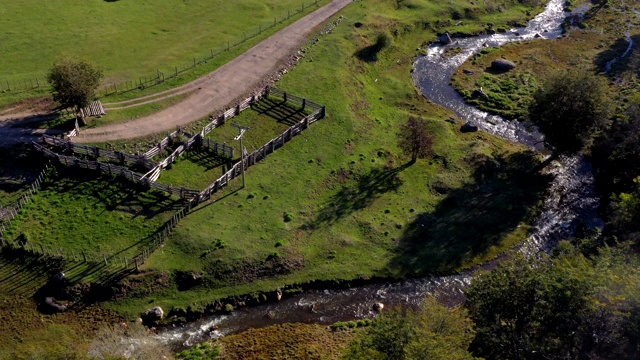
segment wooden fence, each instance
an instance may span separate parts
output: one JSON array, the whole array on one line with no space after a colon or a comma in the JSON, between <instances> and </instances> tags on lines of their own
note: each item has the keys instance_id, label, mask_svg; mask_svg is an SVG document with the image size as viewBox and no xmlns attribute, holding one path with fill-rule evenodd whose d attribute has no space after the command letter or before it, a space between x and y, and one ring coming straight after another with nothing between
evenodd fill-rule
<instances>
[{"instance_id":1,"label":"wooden fence","mask_svg":"<svg viewBox=\"0 0 640 360\"><path fill-rule=\"evenodd\" d=\"M143 155L133 155L122 152L108 150L92 146L75 143L67 139L62 139L46 135L42 137L42 143L72 152L75 154L90 156L96 159L102 158L127 166L139 165L149 169L155 168L158 164L149 160Z\"/></svg>"},{"instance_id":2,"label":"wooden fence","mask_svg":"<svg viewBox=\"0 0 640 360\"><path fill-rule=\"evenodd\" d=\"M192 135L179 128L161 141L153 148L144 154L138 155L131 155L74 143L67 140L44 136L42 141L46 145L52 146L79 154L118 161L123 165L139 164L156 165L149 172L143 175L121 166L57 154L46 147L34 142L33 146L39 151L65 165L94 170L113 176L120 176L129 181L172 194L185 199L185 205L165 223L154 238L133 258L122 256L111 256L71 250L29 242L22 244L11 244L15 247L20 247L26 251L47 256L59 256L70 260L104 264L119 269L138 269L154 251L163 245L166 239L181 220L197 205L228 184L231 180L241 175L244 166L245 170L265 158L306 129L314 122L324 117L326 113L325 107L303 98L298 97L277 89L265 89L259 93L245 99L235 106L219 114L197 134ZM225 144L221 144L204 137L210 132L266 96L277 97L313 112L255 151L245 155L244 159L235 163L232 168L201 192L182 187L176 188L155 182L163 168L174 162L178 156L195 145L206 147L220 154L233 158L233 148ZM180 134L189 138L161 162L156 164L149 160L160 153ZM36 191L44 179L45 171L35 181ZM18 202L18 212L28 199ZM5 241L2 235L5 228L1 227L0 237L5 245ZM16 213L11 215L11 219L15 218Z\"/></svg>"},{"instance_id":3,"label":"wooden fence","mask_svg":"<svg viewBox=\"0 0 640 360\"><path fill-rule=\"evenodd\" d=\"M33 142L34 148L45 155L56 160L60 163L69 166L99 171L104 174L112 176L119 176L131 182L162 191L179 197L188 200L198 196L199 191L188 189L184 187L176 187L160 184L143 175L121 166L89 160L81 159L70 156L60 155L37 143Z\"/></svg>"},{"instance_id":4,"label":"wooden fence","mask_svg":"<svg viewBox=\"0 0 640 360\"><path fill-rule=\"evenodd\" d=\"M245 170L275 151L304 130L309 128L310 124L324 117L325 115L325 108L321 107L312 114L307 116L286 130L280 135L270 141L260 148L249 154L244 157L244 168ZM238 176L242 173L243 161L238 161L233 167L200 193L199 201L210 198L212 194L216 192L228 184L230 180Z\"/></svg>"}]
</instances>

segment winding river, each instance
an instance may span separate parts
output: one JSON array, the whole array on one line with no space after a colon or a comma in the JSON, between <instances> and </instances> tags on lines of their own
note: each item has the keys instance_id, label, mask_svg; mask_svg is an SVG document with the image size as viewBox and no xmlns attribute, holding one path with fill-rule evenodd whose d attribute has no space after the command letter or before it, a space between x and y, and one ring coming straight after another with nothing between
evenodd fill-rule
<instances>
[{"instance_id":1,"label":"winding river","mask_svg":"<svg viewBox=\"0 0 640 360\"><path fill-rule=\"evenodd\" d=\"M177 347L193 345L209 338L215 338L246 329L288 322L327 323L376 316L371 306L379 301L387 306L406 304L418 305L425 296L432 294L452 306L464 302L464 289L469 285L473 275L473 270L461 274L413 279L397 283L383 283L338 290L310 291L273 303L239 309L228 315L209 316L179 327L162 330L157 337ZM469 58L487 46L493 47L516 41L530 40L537 36L549 39L561 37L561 24L565 16L563 9L564 0L551 0L544 11L529 22L527 28L519 28L503 33L456 39L449 45L434 44L427 49L427 55L416 60L413 80L428 100L451 109L459 116L489 133L532 147L538 147L542 136L534 129L516 121L507 121L497 116L488 114L466 104L459 94L449 84L454 70ZM550 250L561 240L570 236L578 224L583 223L593 227L603 225L596 212L599 201L595 191L590 164L580 157L566 157L552 163L548 168L555 176L541 214L535 222L531 235L516 248L527 255ZM443 57L444 52L450 47L460 47L461 51L453 57ZM495 259L482 267L494 267L501 259Z\"/></svg>"}]
</instances>

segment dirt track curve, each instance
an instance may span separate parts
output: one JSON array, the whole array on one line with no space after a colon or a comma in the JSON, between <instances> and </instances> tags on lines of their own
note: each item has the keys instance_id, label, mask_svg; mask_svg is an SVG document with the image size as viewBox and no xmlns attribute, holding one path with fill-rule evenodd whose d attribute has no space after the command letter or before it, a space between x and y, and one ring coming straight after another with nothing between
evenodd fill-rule
<instances>
[{"instance_id":1,"label":"dirt track curve","mask_svg":"<svg viewBox=\"0 0 640 360\"><path fill-rule=\"evenodd\" d=\"M354 0L333 0L332 2L313 12L268 38L238 57L214 71L184 86L185 91L194 91L194 93L179 103L155 114L130 121L82 131L73 141L86 143L101 142L140 137L172 129L179 125L184 125L204 117L227 106L234 100L256 87L266 77L276 71L281 62L304 43L305 39L314 29Z\"/></svg>"}]
</instances>

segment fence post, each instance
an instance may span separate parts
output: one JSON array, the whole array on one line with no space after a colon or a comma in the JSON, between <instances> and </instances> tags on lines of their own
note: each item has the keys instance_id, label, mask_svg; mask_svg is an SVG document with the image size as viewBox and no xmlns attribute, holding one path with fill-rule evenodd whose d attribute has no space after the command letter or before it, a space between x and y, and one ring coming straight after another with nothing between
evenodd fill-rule
<instances>
[{"instance_id":1,"label":"fence post","mask_svg":"<svg viewBox=\"0 0 640 360\"><path fill-rule=\"evenodd\" d=\"M108 266L108 264L107 260L106 255L103 254L103 258L106 266Z\"/></svg>"},{"instance_id":2,"label":"fence post","mask_svg":"<svg viewBox=\"0 0 640 360\"><path fill-rule=\"evenodd\" d=\"M137 271L139 271L139 265L137 257L133 260L135 261L135 266Z\"/></svg>"}]
</instances>

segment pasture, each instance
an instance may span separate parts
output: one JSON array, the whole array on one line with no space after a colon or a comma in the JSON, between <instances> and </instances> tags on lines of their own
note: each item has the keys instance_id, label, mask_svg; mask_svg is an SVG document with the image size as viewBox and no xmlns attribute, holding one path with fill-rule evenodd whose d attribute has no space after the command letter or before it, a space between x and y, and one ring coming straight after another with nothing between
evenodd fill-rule
<instances>
[{"instance_id":1,"label":"pasture","mask_svg":"<svg viewBox=\"0 0 640 360\"><path fill-rule=\"evenodd\" d=\"M0 80L11 81L38 78L42 79L53 62L62 55L83 56L104 68L107 82L127 81L150 75L158 69L171 69L194 58L201 58L209 53L212 48L217 49L242 39L245 35L282 19L302 8L303 0L247 0L241 1L205 0L183 1L169 0L147 1L104 1L64 0L53 2L45 2L33 0L4 1L0 9L0 51L3 55L3 60L0 64ZM313 1L307 0L308 7Z\"/></svg>"}]
</instances>

